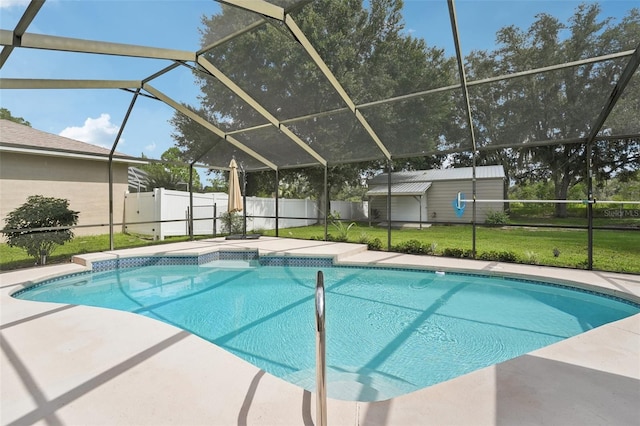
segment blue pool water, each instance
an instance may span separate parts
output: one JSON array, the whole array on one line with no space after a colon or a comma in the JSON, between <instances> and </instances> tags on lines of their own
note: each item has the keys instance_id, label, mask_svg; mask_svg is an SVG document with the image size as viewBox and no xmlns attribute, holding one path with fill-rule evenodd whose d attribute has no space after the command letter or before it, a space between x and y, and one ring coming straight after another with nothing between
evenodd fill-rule
<instances>
[{"instance_id":1,"label":"blue pool water","mask_svg":"<svg viewBox=\"0 0 640 426\"><path fill-rule=\"evenodd\" d=\"M316 270L324 271L326 291L327 383L328 395L333 398L368 401L383 400L429 386L520 355L599 326L640 312L640 308L633 303L567 288L506 279L422 271L374 268L334 267L321 268L261 266L255 261L218 261L198 266L150 266L79 275L55 280L16 294L19 299L97 306L137 313L174 325L204 338L271 373L311 391L315 391L315 335L314 296Z\"/></svg>"}]
</instances>

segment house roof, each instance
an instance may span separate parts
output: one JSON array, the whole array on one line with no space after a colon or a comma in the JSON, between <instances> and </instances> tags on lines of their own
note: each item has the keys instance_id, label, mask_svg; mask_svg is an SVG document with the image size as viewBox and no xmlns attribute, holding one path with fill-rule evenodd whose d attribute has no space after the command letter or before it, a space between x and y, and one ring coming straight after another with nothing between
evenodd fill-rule
<instances>
[{"instance_id":1,"label":"house roof","mask_svg":"<svg viewBox=\"0 0 640 426\"><path fill-rule=\"evenodd\" d=\"M473 167L463 167L461 168L437 169L427 170L396 172L391 172L391 180L392 184L397 183L420 182L428 182L448 180L457 180L472 179L473 175ZM476 167L476 179L488 179L505 178L504 168L500 165L492 166L480 166ZM388 177L387 173L383 173L372 178L368 182L370 187L377 185L387 185Z\"/></svg>"},{"instance_id":2,"label":"house roof","mask_svg":"<svg viewBox=\"0 0 640 426\"><path fill-rule=\"evenodd\" d=\"M0 151L4 151L56 156L106 160L110 154L110 150L99 146L49 133L45 132L5 119L0 119ZM143 163L135 158L118 152L114 152L114 161L136 163Z\"/></svg>"},{"instance_id":3,"label":"house roof","mask_svg":"<svg viewBox=\"0 0 640 426\"><path fill-rule=\"evenodd\" d=\"M394 195L423 195L432 184L431 182L407 182L405 183L391 183L391 193ZM389 188L387 184L383 185L379 185L371 186L369 190L366 194L368 196L387 196L388 194Z\"/></svg>"}]
</instances>

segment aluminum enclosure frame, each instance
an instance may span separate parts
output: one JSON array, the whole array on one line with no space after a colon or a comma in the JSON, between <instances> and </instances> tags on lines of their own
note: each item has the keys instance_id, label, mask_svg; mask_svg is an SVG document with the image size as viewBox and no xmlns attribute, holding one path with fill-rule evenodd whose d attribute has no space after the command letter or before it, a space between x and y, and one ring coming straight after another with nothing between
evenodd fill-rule
<instances>
[{"instance_id":1,"label":"aluminum enclosure frame","mask_svg":"<svg viewBox=\"0 0 640 426\"><path fill-rule=\"evenodd\" d=\"M472 112L468 97L468 87L479 86L501 81L618 59L628 61L624 71L618 78L611 94L603 104L600 114L593 121L588 135L579 138L528 143L529 147L582 143L589 148L598 137L600 130L640 64L640 45L631 50L472 81L467 81L458 33L454 0L447 0L456 54L459 83L361 104L355 103L294 19L291 12L310 1L295 2L288 9L265 0L217 0L221 3L256 15L258 20L197 51L188 51L28 33L27 29L44 5L45 0L32 0L14 30L0 29L0 69L4 66L15 49L34 49L46 51L59 51L164 60L173 63L141 80L27 79L13 78L0 78L0 89L117 89L132 92L133 98L126 115L127 119L139 96L144 96L160 101L204 127L208 131L249 156L262 166L247 171L272 170L278 175L279 170L313 165L325 168L325 186L327 168L338 164L366 160L362 158L344 158L332 163L299 137L290 126L298 122L344 112L350 113L364 130L379 153L379 157L371 158L386 162L390 166L392 160L402 158L375 131L362 113L372 107L397 103L431 94L459 90L463 93L474 168L478 151L520 146L519 142L478 148L473 130ZM281 23L306 53L344 105L340 108L279 120L270 111L205 58L205 54L213 48L229 42L262 25L269 25L271 20ZM216 79L269 123L256 127L225 131L201 117L151 85L153 80L179 67L189 67ZM316 162L305 164L281 164L249 147L234 135L247 131L270 126L281 133L291 144L307 153ZM127 123L125 119L112 145L109 163L110 169L114 153ZM591 158L587 160L589 199L592 202ZM208 152L204 151L195 161L183 163L191 169L195 166L211 167L197 162ZM589 270L592 265L592 225L589 229ZM113 219L111 210L110 225L111 243L113 247ZM443 151L427 151L423 155L442 154ZM618 136L640 138L640 133ZM474 214L474 249L475 253L475 218ZM475 213L475 184L473 193ZM618 135L608 135L613 140ZM110 182L110 205L112 199Z\"/></svg>"}]
</instances>

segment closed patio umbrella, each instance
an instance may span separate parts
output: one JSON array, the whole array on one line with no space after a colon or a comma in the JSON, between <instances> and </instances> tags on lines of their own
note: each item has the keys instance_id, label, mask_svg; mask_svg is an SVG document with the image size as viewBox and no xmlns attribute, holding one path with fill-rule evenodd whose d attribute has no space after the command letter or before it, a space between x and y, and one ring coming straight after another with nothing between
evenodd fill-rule
<instances>
[{"instance_id":1,"label":"closed patio umbrella","mask_svg":"<svg viewBox=\"0 0 640 426\"><path fill-rule=\"evenodd\" d=\"M231 168L229 182L228 205L228 212L230 213L244 210L243 209L243 203L237 168L238 168L236 161L233 158L228 166Z\"/></svg>"}]
</instances>

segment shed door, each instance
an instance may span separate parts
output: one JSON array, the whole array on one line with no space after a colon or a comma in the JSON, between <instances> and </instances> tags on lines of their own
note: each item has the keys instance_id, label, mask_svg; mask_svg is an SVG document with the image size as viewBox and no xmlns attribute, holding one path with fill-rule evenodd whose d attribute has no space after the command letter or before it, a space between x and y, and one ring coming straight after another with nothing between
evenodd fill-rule
<instances>
[{"instance_id":1,"label":"shed door","mask_svg":"<svg viewBox=\"0 0 640 426\"><path fill-rule=\"evenodd\" d=\"M391 219L394 221L420 221L420 212L423 207L423 203L420 196L392 196L391 213ZM424 216L422 219L425 220Z\"/></svg>"}]
</instances>

